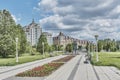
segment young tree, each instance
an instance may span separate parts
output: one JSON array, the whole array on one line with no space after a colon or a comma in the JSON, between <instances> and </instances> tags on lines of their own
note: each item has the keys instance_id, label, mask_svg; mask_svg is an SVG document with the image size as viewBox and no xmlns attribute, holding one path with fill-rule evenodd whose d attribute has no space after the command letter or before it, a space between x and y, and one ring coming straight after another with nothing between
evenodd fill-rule
<instances>
[{"instance_id":1,"label":"young tree","mask_svg":"<svg viewBox=\"0 0 120 80\"><path fill-rule=\"evenodd\" d=\"M43 42L44 44L44 50L45 52L48 51L49 48L46 37L44 34L41 34L41 35L38 41L37 46L37 51L41 53L42 55L43 51Z\"/></svg>"},{"instance_id":2,"label":"young tree","mask_svg":"<svg viewBox=\"0 0 120 80\"><path fill-rule=\"evenodd\" d=\"M17 30L19 33L19 45L20 45L19 49L19 53L20 55L25 53L26 52L27 42L26 36L24 30L23 30L21 25L19 23L17 26Z\"/></svg>"},{"instance_id":3,"label":"young tree","mask_svg":"<svg viewBox=\"0 0 120 80\"><path fill-rule=\"evenodd\" d=\"M67 44L66 49L66 51L71 52L73 51L73 45L71 44Z\"/></svg>"}]
</instances>

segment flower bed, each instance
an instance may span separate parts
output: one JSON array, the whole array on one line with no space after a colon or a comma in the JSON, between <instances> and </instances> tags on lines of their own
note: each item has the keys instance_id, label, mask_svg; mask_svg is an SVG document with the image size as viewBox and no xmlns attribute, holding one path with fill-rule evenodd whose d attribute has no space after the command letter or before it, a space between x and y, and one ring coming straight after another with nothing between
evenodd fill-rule
<instances>
[{"instance_id":1,"label":"flower bed","mask_svg":"<svg viewBox=\"0 0 120 80\"><path fill-rule=\"evenodd\" d=\"M50 63L45 64L41 66L39 66L30 70L17 74L16 76L21 77L43 77L47 76L52 73L52 72L56 70L65 63L62 62L66 62L73 58L75 56L68 56L57 60L55 60Z\"/></svg>"},{"instance_id":2,"label":"flower bed","mask_svg":"<svg viewBox=\"0 0 120 80\"><path fill-rule=\"evenodd\" d=\"M66 62L70 60L74 57L76 56L74 56L70 55L72 56L67 56L63 58L57 60L51 61L54 62Z\"/></svg>"},{"instance_id":3,"label":"flower bed","mask_svg":"<svg viewBox=\"0 0 120 80\"><path fill-rule=\"evenodd\" d=\"M17 75L15 76L26 77L41 77L46 76L52 73L52 71L56 70L58 68L62 65L64 64L62 63L47 63L49 64L45 64L45 65L34 68L32 70L26 71L22 73L20 73Z\"/></svg>"}]
</instances>

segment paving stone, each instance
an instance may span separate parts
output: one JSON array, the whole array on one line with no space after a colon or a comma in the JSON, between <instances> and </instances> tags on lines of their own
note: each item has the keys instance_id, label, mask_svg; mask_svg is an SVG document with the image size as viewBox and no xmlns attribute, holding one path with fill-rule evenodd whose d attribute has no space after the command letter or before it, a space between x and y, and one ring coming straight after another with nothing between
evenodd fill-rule
<instances>
[{"instance_id":1,"label":"paving stone","mask_svg":"<svg viewBox=\"0 0 120 80\"><path fill-rule=\"evenodd\" d=\"M72 72L72 71L77 63L81 56L82 55L79 55L77 56L65 64L59 69L45 79L46 80L67 80Z\"/></svg>"},{"instance_id":2,"label":"paving stone","mask_svg":"<svg viewBox=\"0 0 120 80\"><path fill-rule=\"evenodd\" d=\"M120 80L120 70L118 70L118 69L114 67L104 66L105 67L101 66L93 66L88 62L89 63L84 63L85 59L86 60L85 58L86 52L79 52L80 55L78 55L68 62L66 63L57 70L47 77L45 78L40 78L42 77L36 78L25 78L22 80L115 80ZM21 80L23 79L22 78L18 78L17 76L17 79L14 78L16 77L10 77L11 76L12 76L16 74L17 73L24 71L30 68L32 68L39 65L42 65L49 62L54 59L59 59L57 58L66 57L64 56L57 56L59 57L50 58L45 60L34 62L34 66L33 63L28 63L24 65L29 65L29 67L20 66L18 67L22 67L17 69L16 68L19 66L15 66L14 68L17 70L13 70L2 74L1 72L3 71L0 72L0 79L3 79L6 75L10 75L10 76L6 76L11 78L5 79L8 80ZM12 69L13 68L10 68L6 70Z\"/></svg>"},{"instance_id":3,"label":"paving stone","mask_svg":"<svg viewBox=\"0 0 120 80\"><path fill-rule=\"evenodd\" d=\"M97 80L97 78L92 66L90 63L85 63L87 64L84 63L85 59L85 57L82 57L82 59L79 65L79 67L74 78L74 80Z\"/></svg>"},{"instance_id":4,"label":"paving stone","mask_svg":"<svg viewBox=\"0 0 120 80\"><path fill-rule=\"evenodd\" d=\"M115 67L114 69L116 71L113 71L113 69L112 71L113 67L112 69L110 68L112 67L106 66L95 66L95 70L96 70L98 75L99 75L100 80L104 80L102 79L107 80L120 80L120 75L115 72L118 72L120 71L116 69L116 70L115 69Z\"/></svg>"},{"instance_id":5,"label":"paving stone","mask_svg":"<svg viewBox=\"0 0 120 80\"><path fill-rule=\"evenodd\" d=\"M44 80L46 78L42 77L16 77L15 76L5 79L2 80Z\"/></svg>"},{"instance_id":6,"label":"paving stone","mask_svg":"<svg viewBox=\"0 0 120 80\"><path fill-rule=\"evenodd\" d=\"M8 69L6 69L1 72L0 73L0 79L3 80L1 79L6 79L7 78L15 75L21 72L23 72L29 69L31 69L38 66L48 63L52 61L66 56L67 55L60 55L62 56L58 56L45 59L36 61L23 64L12 67Z\"/></svg>"}]
</instances>

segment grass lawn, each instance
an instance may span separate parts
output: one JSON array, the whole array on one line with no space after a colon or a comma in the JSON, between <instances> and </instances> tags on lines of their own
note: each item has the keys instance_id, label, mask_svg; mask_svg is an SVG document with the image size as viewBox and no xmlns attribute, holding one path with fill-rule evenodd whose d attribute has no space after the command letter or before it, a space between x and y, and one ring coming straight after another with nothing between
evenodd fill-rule
<instances>
[{"instance_id":1,"label":"grass lawn","mask_svg":"<svg viewBox=\"0 0 120 80\"><path fill-rule=\"evenodd\" d=\"M96 62L96 57L95 52L93 58L92 56L92 61L91 61L93 65L102 66L114 66L120 69L120 52L100 52L99 55L99 60L100 61Z\"/></svg>"},{"instance_id":2,"label":"grass lawn","mask_svg":"<svg viewBox=\"0 0 120 80\"><path fill-rule=\"evenodd\" d=\"M20 62L16 63L16 58L0 58L0 66L13 66L19 64L30 62L37 60L43 59L44 58L50 57L50 54L46 54L46 56L45 57L42 55L37 54L35 55L24 54L23 56L19 57L19 61ZM58 54L57 55L62 54L60 53ZM54 55L56 56L56 54Z\"/></svg>"}]
</instances>

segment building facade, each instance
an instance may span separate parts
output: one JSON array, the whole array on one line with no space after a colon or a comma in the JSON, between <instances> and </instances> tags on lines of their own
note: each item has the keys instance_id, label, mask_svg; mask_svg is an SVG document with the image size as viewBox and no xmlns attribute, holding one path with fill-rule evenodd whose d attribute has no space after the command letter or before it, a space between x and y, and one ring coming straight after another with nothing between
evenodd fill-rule
<instances>
[{"instance_id":1,"label":"building facade","mask_svg":"<svg viewBox=\"0 0 120 80\"><path fill-rule=\"evenodd\" d=\"M61 31L58 36L54 37L53 38L53 44L57 45L61 45L66 46L68 44L72 44L70 43L76 42L78 46L86 47L84 46L86 46L88 41L84 40L81 40L73 38L69 36L64 35Z\"/></svg>"},{"instance_id":2,"label":"building facade","mask_svg":"<svg viewBox=\"0 0 120 80\"><path fill-rule=\"evenodd\" d=\"M39 38L42 33L42 29L39 24L35 23L34 20L34 18L32 22L33 23L31 23L23 28L26 34L27 40L32 46L35 46L37 43Z\"/></svg>"},{"instance_id":3,"label":"building facade","mask_svg":"<svg viewBox=\"0 0 120 80\"><path fill-rule=\"evenodd\" d=\"M53 41L52 34L47 32L43 32L43 33L46 37L47 39L48 45L53 45Z\"/></svg>"}]
</instances>

